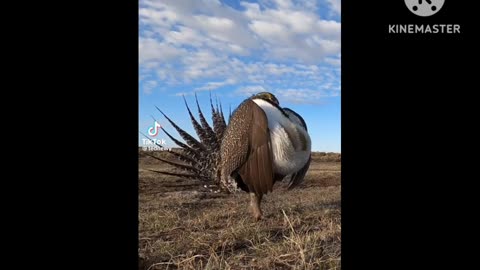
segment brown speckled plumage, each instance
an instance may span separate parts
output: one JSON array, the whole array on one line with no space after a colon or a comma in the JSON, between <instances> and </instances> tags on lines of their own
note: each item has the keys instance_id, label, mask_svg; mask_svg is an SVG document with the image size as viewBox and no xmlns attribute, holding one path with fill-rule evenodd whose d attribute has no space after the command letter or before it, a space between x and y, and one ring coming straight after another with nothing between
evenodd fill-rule
<instances>
[{"instance_id":1,"label":"brown speckled plumage","mask_svg":"<svg viewBox=\"0 0 480 270\"><path fill-rule=\"evenodd\" d=\"M246 99L233 114L225 132L222 142L220 152L221 183L226 186L229 191L233 192L237 183L240 187L245 184L243 190L260 194L264 194L272 190L273 182L273 165L267 119L263 110L250 99ZM235 183L231 182L235 179Z\"/></svg>"}]
</instances>

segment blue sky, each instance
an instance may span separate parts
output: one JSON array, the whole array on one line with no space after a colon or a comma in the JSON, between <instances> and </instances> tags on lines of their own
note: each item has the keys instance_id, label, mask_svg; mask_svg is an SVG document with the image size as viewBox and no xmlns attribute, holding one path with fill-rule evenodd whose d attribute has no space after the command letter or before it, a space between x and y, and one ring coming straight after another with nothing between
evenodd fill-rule
<instances>
[{"instance_id":1,"label":"blue sky","mask_svg":"<svg viewBox=\"0 0 480 270\"><path fill-rule=\"evenodd\" d=\"M340 0L299 1L279 0L237 1L199 0L140 0L139 16L139 131L145 134L153 122L152 115L171 134L177 136L173 128L155 108L157 106L189 133L194 134L182 97L184 94L192 110L196 113L195 100L193 94L197 93L204 114L210 118L209 94L219 99L227 116L229 105L234 109L241 101L257 92L268 91L276 95L281 106L293 109L305 119L312 141L312 151L341 152L340 107L341 86L340 81ZM173 142L162 133L155 138L165 140L168 147L174 147ZM139 134L139 146L144 137Z\"/></svg>"}]
</instances>

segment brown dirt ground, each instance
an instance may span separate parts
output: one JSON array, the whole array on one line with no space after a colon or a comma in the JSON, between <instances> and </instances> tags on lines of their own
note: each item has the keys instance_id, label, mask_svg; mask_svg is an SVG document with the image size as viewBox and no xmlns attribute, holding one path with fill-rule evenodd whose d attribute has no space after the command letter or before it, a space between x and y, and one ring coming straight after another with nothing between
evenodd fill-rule
<instances>
[{"instance_id":1,"label":"brown dirt ground","mask_svg":"<svg viewBox=\"0 0 480 270\"><path fill-rule=\"evenodd\" d=\"M145 169L166 169L170 167L140 153L139 168L139 269L340 269L341 224L340 185L341 168L340 155L333 153L314 153L311 166L302 185L290 191L285 190L285 183L276 183L273 192L265 196L261 206L265 217L260 221L255 223L248 209L249 196L245 193L229 195L211 192L199 181L182 179L177 177L160 175Z\"/></svg>"}]
</instances>

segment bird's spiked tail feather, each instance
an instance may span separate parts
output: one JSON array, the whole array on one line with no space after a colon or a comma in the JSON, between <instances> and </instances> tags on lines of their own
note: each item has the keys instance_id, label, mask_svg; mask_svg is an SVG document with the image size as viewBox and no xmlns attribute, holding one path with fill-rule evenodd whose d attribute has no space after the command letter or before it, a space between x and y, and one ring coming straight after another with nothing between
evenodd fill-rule
<instances>
[{"instance_id":1,"label":"bird's spiked tail feather","mask_svg":"<svg viewBox=\"0 0 480 270\"><path fill-rule=\"evenodd\" d=\"M221 107L214 108L210 96L210 103L212 110L212 117L213 129L206 120L200 108L196 94L195 96L200 122L198 122L189 107L185 98L184 101L191 121L198 139L195 138L180 127L162 111L157 107L160 112L175 129L186 143L184 143L174 137L161 127L162 131L180 148L181 152L177 152L174 150L168 151L171 157L180 161L183 163L175 162L148 154L147 155L159 161L181 170L182 172L175 172L156 170L151 171L162 174L175 176L192 179L196 179L214 184L218 184L217 170L219 162L219 154L222 136L227 124L225 121Z\"/></svg>"}]
</instances>

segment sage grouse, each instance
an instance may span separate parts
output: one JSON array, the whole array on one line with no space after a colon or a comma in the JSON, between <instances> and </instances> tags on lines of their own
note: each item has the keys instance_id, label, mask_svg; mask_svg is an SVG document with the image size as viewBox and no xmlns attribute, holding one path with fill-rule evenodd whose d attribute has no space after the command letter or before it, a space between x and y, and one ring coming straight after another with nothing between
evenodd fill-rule
<instances>
[{"instance_id":1,"label":"sage grouse","mask_svg":"<svg viewBox=\"0 0 480 270\"><path fill-rule=\"evenodd\" d=\"M180 173L153 170L154 172L188 178L194 178L220 187L223 191L230 193L242 190L250 194L250 206L256 221L262 218L262 212L260 206L262 196L272 190L274 183L283 179L289 177L288 189L295 187L303 181L311 160L311 141L304 119L291 109L280 107L279 102L273 94L266 92L261 92L243 101L231 115L227 126L221 106L214 107L210 97L210 103L212 112L213 128L207 122L196 99L200 123L196 119L184 99L190 118L199 140L188 134L157 108L174 127L186 143L180 142L162 128L165 133L181 150L168 152L183 163L180 163L150 155L152 157L185 171Z\"/></svg>"}]
</instances>

